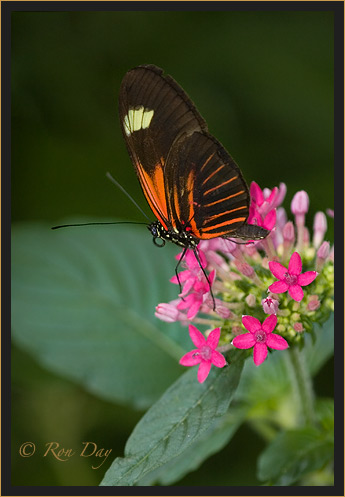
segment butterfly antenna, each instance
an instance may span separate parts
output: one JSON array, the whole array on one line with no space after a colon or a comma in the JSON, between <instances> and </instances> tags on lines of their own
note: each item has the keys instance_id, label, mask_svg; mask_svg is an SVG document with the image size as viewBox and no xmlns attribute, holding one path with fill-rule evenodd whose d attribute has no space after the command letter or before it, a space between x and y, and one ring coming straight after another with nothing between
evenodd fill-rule
<instances>
[{"instance_id":1,"label":"butterfly antenna","mask_svg":"<svg viewBox=\"0 0 345 497\"><path fill-rule=\"evenodd\" d=\"M112 176L108 171L106 174L106 177L120 189L132 202L149 222L151 222L151 220L149 218L141 208L131 196Z\"/></svg>"},{"instance_id":2,"label":"butterfly antenna","mask_svg":"<svg viewBox=\"0 0 345 497\"><path fill-rule=\"evenodd\" d=\"M108 225L127 224L146 225L146 223L139 222L121 221L119 222L91 222L85 223L67 224L55 226L51 227L52 230L69 227L85 226L94 225Z\"/></svg>"}]
</instances>

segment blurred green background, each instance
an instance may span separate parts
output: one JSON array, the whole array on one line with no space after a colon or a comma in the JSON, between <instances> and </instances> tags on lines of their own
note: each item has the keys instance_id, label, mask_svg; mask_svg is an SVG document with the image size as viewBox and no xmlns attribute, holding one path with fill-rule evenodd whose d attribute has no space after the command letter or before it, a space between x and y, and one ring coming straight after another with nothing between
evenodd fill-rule
<instances>
[{"instance_id":1,"label":"blurred green background","mask_svg":"<svg viewBox=\"0 0 345 497\"><path fill-rule=\"evenodd\" d=\"M190 96L209 125L210 132L220 140L239 165L248 183L255 179L262 187L272 187L284 181L288 189L285 206L288 210L294 192L304 189L310 195L310 211L306 220L311 228L314 212L333 206L333 14L329 12L229 12L16 12L12 14L12 221L45 220L53 225L61 222L65 216L86 217L110 217L144 221L141 215L125 196L106 179L105 174L109 170L151 217L123 142L117 114L117 98L121 79L128 69L143 63L154 63L174 77ZM24 352L14 346L12 358L13 390L12 460L14 485L98 485L114 456L122 454L125 441L142 413L102 401L69 382L43 370ZM245 479L248 485L256 485L255 460L264 445L248 427L242 427L229 447L205 463L200 470L183 479L178 485L238 485ZM28 438L43 446L47 441L58 440L68 448L85 440L96 440L100 447L113 448L113 453L99 470L92 470L89 461L74 457L68 464L57 464L54 460L19 457L18 448ZM332 364L328 363L317 379L317 392L332 396ZM246 467L236 467L237 454L243 453L246 436L251 445ZM231 481L223 466L232 460ZM327 239L333 240L333 224L330 218Z\"/></svg>"}]
</instances>

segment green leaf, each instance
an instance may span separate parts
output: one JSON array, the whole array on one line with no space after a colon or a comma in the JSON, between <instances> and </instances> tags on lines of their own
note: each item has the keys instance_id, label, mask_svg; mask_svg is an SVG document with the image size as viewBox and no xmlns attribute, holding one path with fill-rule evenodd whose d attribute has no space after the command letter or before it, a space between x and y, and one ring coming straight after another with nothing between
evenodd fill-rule
<instances>
[{"instance_id":1,"label":"green leaf","mask_svg":"<svg viewBox=\"0 0 345 497\"><path fill-rule=\"evenodd\" d=\"M81 227L52 231L49 225L35 224L14 226L12 233L12 316L13 338L16 343L36 357L39 362L50 370L76 382L100 397L141 408L149 407L182 372L178 362L190 342L187 330L178 323L169 324L159 321L154 315L155 306L160 302L170 300L176 297L178 289L168 281L174 273L175 260L173 255L176 250L172 245L163 250L153 247L151 238L144 227L114 226Z\"/></svg>"},{"instance_id":2,"label":"green leaf","mask_svg":"<svg viewBox=\"0 0 345 497\"><path fill-rule=\"evenodd\" d=\"M125 458L117 458L107 472L101 484L103 486L130 486L138 484L145 476L182 454L204 433L208 430L218 417L223 416L227 410L238 384L243 365L244 355L242 351L236 351L232 356L231 364L221 369L213 368L205 383L199 384L196 377L197 368L193 368L178 379L144 416L134 430L125 447Z\"/></svg>"},{"instance_id":3,"label":"green leaf","mask_svg":"<svg viewBox=\"0 0 345 497\"><path fill-rule=\"evenodd\" d=\"M156 470L149 473L147 477L140 480L139 485L143 486L152 485L156 483L163 485L170 485L179 480L188 473L195 470L209 457L219 451L228 444L245 418L246 410L238 407L234 407L231 405L228 412L223 416L215 420L206 432L205 432L188 448L184 452Z\"/></svg>"},{"instance_id":4,"label":"green leaf","mask_svg":"<svg viewBox=\"0 0 345 497\"><path fill-rule=\"evenodd\" d=\"M315 405L317 417L322 426L324 430L327 430L333 432L334 428L334 400L329 398L317 398L316 401L316 407Z\"/></svg>"},{"instance_id":5,"label":"green leaf","mask_svg":"<svg viewBox=\"0 0 345 497\"><path fill-rule=\"evenodd\" d=\"M290 381L284 359L284 355L288 352L287 351L276 351L269 353L265 362L258 367L256 367L251 356L246 362L239 387L236 393L236 399L244 401L253 406L257 406L273 399L277 399L283 393L285 394Z\"/></svg>"},{"instance_id":6,"label":"green leaf","mask_svg":"<svg viewBox=\"0 0 345 497\"><path fill-rule=\"evenodd\" d=\"M297 430L288 430L280 433L263 452L258 461L258 478L263 481L269 480L271 485L285 486L294 484L301 478L311 472L319 470L333 458L334 445L332 437L330 433L321 432L316 429L310 427Z\"/></svg>"},{"instance_id":7,"label":"green leaf","mask_svg":"<svg viewBox=\"0 0 345 497\"><path fill-rule=\"evenodd\" d=\"M251 358L246 362L239 387L235 397L256 406L271 401L277 403L279 397L286 395L290 387L290 379L284 356L289 353L286 349L285 351L274 351L268 355L267 360L257 368ZM322 327L316 326L316 340L313 345L310 335L306 334L305 348L304 349L307 364L312 375L314 376L333 353L334 345L334 318L333 315Z\"/></svg>"},{"instance_id":8,"label":"green leaf","mask_svg":"<svg viewBox=\"0 0 345 497\"><path fill-rule=\"evenodd\" d=\"M321 326L316 324L314 329L316 337L315 345L312 343L312 339L309 334L305 334L306 358L311 374L314 376L334 353L334 313L332 313L329 319Z\"/></svg>"}]
</instances>

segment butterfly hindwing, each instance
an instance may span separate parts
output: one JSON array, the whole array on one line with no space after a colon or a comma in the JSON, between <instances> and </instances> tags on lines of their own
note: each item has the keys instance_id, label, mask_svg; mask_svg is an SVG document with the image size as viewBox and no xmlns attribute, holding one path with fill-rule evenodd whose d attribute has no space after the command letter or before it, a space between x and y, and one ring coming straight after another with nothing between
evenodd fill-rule
<instances>
[{"instance_id":1,"label":"butterfly hindwing","mask_svg":"<svg viewBox=\"0 0 345 497\"><path fill-rule=\"evenodd\" d=\"M168 157L165 172L165 188L168 193L168 211L171 215L170 224L178 229L183 228L188 224L191 234L200 239L207 239L222 236L230 236L244 224L248 216L249 210L249 194L247 185L237 165L219 142L209 133L194 132L191 136L183 137L174 144Z\"/></svg>"}]
</instances>

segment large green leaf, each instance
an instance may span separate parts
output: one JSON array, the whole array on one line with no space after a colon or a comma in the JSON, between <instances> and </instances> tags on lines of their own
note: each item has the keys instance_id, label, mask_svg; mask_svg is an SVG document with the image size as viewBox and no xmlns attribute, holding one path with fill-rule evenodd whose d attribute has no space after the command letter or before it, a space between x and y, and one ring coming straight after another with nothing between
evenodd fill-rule
<instances>
[{"instance_id":1,"label":"large green leaf","mask_svg":"<svg viewBox=\"0 0 345 497\"><path fill-rule=\"evenodd\" d=\"M188 448L184 452L156 470L149 473L147 477L140 480L139 485L150 485L157 483L164 485L170 485L179 480L188 473L197 469L207 458L216 453L226 446L232 438L245 418L246 413L246 409L235 407L231 405L227 413L223 416L217 419L210 425L209 429L205 432Z\"/></svg>"},{"instance_id":2,"label":"large green leaf","mask_svg":"<svg viewBox=\"0 0 345 497\"><path fill-rule=\"evenodd\" d=\"M332 433L320 431L314 428L309 427L301 429L284 431L277 436L261 455L258 462L258 478L263 481L268 481L274 485L285 486L290 485L296 482L302 477L313 471L319 470L333 458L334 446Z\"/></svg>"},{"instance_id":3,"label":"large green leaf","mask_svg":"<svg viewBox=\"0 0 345 497\"><path fill-rule=\"evenodd\" d=\"M187 449L204 433L212 426L216 418L224 415L227 410L238 384L243 365L243 351L237 351L232 356L231 364L219 370L214 367L204 384L198 384L196 377L196 367L179 378L155 404L151 407L138 424L127 442L125 449L125 458L117 458L107 472L101 484L103 486L130 486L138 484L145 476L173 460L181 454L186 454ZM149 475L147 481L151 480Z\"/></svg>"},{"instance_id":4,"label":"large green leaf","mask_svg":"<svg viewBox=\"0 0 345 497\"><path fill-rule=\"evenodd\" d=\"M183 371L178 362L190 340L187 330L178 323L168 325L155 318L154 310L157 303L174 298L179 290L168 281L174 271L176 248L168 245L164 251L153 247L150 236L144 227L122 226L86 227L53 231L45 224L27 224L14 227L12 233L12 317L13 337L16 343L32 354L47 368L79 383L92 392L106 399L129 404L139 408L148 408Z\"/></svg>"}]
</instances>

